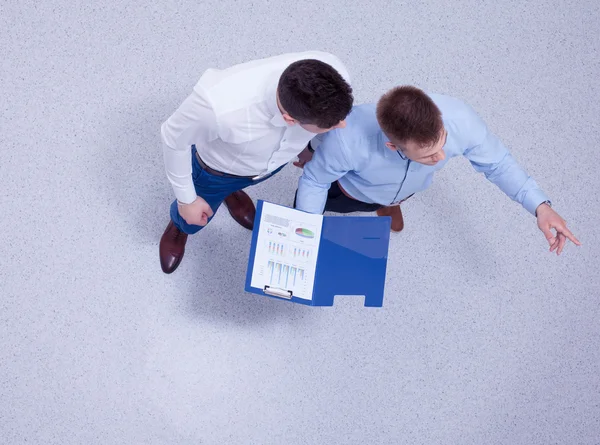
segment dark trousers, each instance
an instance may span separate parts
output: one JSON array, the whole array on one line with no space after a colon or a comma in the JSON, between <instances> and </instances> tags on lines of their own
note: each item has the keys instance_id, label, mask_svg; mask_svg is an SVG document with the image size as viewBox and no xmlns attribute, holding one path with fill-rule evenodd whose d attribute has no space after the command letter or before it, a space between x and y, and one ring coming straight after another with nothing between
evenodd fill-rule
<instances>
[{"instance_id":1,"label":"dark trousers","mask_svg":"<svg viewBox=\"0 0 600 445\"><path fill-rule=\"evenodd\" d=\"M366 212L373 212L384 206L376 204L365 203L348 197L342 192L337 181L332 183L329 190L325 207L325 211L329 211L339 213ZM294 201L294 209L296 206L296 198Z\"/></svg>"}]
</instances>

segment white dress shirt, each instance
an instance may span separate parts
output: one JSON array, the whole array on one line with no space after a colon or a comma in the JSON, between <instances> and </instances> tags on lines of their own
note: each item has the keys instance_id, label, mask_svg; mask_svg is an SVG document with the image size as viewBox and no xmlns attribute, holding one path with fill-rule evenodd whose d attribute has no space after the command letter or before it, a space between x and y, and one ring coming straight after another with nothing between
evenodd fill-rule
<instances>
[{"instance_id":1,"label":"white dress shirt","mask_svg":"<svg viewBox=\"0 0 600 445\"><path fill-rule=\"evenodd\" d=\"M209 69L203 74L191 93L169 119L161 125L164 159L167 176L173 187L177 200L183 203L192 203L197 197L191 174L191 146L195 145L200 156L204 163L215 170L239 176L263 177L295 158L315 135L298 125L287 125L277 105L277 87L281 74L292 63L299 60L316 59L328 64L341 74L346 81L350 82L348 71L338 58L325 52L310 51L281 55L237 65L223 70Z\"/></svg>"}]
</instances>

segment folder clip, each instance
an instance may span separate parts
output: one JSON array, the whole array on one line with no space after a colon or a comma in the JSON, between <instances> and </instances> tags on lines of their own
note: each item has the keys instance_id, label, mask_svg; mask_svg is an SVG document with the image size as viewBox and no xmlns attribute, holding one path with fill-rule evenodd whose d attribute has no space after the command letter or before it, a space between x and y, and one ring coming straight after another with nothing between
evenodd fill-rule
<instances>
[{"instance_id":1,"label":"folder clip","mask_svg":"<svg viewBox=\"0 0 600 445\"><path fill-rule=\"evenodd\" d=\"M291 290L286 290L278 288L265 285L263 291L265 294L291 300L293 293Z\"/></svg>"}]
</instances>

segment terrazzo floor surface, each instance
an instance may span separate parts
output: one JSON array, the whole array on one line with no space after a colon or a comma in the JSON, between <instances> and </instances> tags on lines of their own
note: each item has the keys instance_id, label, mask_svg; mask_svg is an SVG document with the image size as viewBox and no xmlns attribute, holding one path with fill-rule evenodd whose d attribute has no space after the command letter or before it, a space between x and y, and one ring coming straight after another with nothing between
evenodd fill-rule
<instances>
[{"instance_id":1,"label":"terrazzo floor surface","mask_svg":"<svg viewBox=\"0 0 600 445\"><path fill-rule=\"evenodd\" d=\"M528 444L600 444L600 263L598 150L600 145L600 3L590 0L370 2L242 1L4 1L0 5L0 181L0 444ZM190 238L184 262L172 276L161 273L157 243L167 222L172 193L163 171L159 127L187 95L204 70L286 52L319 49L337 54L351 70L357 103L372 102L393 85L409 84L458 97L472 104L547 193L584 246L568 245L561 257L550 254L533 217L502 194L463 159L455 159L437 175L432 187L403 205L406 229L391 239L384 308L364 308L360 298L338 298L334 307L321 309L290 304L242 292L251 236L222 209L202 234ZM278 176L248 191L252 197L290 205L300 171L290 165Z\"/></svg>"}]
</instances>

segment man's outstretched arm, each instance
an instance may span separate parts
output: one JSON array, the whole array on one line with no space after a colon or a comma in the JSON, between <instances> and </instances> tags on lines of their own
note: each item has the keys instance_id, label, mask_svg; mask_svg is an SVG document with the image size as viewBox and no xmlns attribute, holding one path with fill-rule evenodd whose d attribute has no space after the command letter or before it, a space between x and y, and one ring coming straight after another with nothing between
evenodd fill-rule
<instances>
[{"instance_id":1,"label":"man's outstretched arm","mask_svg":"<svg viewBox=\"0 0 600 445\"><path fill-rule=\"evenodd\" d=\"M551 252L562 253L567 238L577 245L581 245L578 239L571 233L562 217L555 211L551 207L549 199L536 183L516 161L502 142L492 133L488 129L484 122L473 112L469 130L472 135L476 135L476 143L464 152L464 156L468 158L475 170L484 174L486 178L496 185L508 196L522 205L527 210L536 217L538 226L548 241Z\"/></svg>"}]
</instances>

